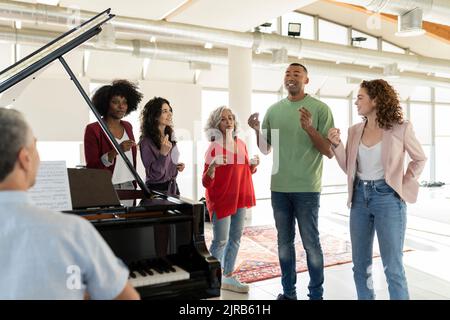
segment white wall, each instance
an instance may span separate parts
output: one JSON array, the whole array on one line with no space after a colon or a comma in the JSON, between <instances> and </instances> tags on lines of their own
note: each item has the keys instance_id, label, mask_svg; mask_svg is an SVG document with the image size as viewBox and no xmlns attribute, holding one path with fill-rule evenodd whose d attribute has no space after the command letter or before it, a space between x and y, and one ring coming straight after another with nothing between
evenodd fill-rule
<instances>
[{"instance_id":1,"label":"white wall","mask_svg":"<svg viewBox=\"0 0 450 320\"><path fill-rule=\"evenodd\" d=\"M15 101L11 101L14 108L22 111L30 124L38 140L45 141L83 141L84 129L89 120L89 108L72 81L68 79L47 79L38 77L32 81L21 91L14 87L10 88L2 97L3 102L16 91ZM80 78L78 79L85 90L89 87L89 80Z\"/></svg>"}]
</instances>

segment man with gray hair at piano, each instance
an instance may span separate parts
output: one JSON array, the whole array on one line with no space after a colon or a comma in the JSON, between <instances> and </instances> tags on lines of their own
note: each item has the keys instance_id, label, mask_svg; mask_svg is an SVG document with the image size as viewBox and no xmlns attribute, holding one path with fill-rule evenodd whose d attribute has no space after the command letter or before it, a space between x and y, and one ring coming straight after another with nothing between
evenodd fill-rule
<instances>
[{"instance_id":1,"label":"man with gray hair at piano","mask_svg":"<svg viewBox=\"0 0 450 320\"><path fill-rule=\"evenodd\" d=\"M0 249L0 299L82 299L88 297L92 299L140 299L139 295L128 281L129 271L122 261L118 259L90 222L78 216L60 213L34 206L27 195L27 190L34 185L40 160L36 145L36 138L22 115L17 111L0 107Z\"/></svg>"}]
</instances>

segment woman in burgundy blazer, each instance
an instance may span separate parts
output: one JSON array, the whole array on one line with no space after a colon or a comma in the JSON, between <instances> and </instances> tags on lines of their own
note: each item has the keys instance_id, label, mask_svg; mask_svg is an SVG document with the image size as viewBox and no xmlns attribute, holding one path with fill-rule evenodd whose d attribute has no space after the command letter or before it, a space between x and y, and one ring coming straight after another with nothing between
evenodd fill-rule
<instances>
[{"instance_id":1,"label":"woman in burgundy blazer","mask_svg":"<svg viewBox=\"0 0 450 320\"><path fill-rule=\"evenodd\" d=\"M121 119L136 109L143 96L137 89L135 85L126 80L116 80L110 85L103 86L96 91L93 97L93 103L124 152L136 169L136 156L137 152L135 140L133 133L132 125L128 122ZM123 188L129 189L135 185L134 178L126 167L125 162L120 158L107 137L102 130L98 122L90 123L86 128L84 138L84 147L86 163L86 168L93 168L109 170L111 172L113 185L118 189Z\"/></svg>"}]
</instances>

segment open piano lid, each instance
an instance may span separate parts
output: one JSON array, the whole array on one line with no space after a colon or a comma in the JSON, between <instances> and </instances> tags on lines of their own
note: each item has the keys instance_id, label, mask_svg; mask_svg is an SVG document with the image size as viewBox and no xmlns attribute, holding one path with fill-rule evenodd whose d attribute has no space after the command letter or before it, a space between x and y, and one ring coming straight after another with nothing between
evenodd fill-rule
<instances>
[{"instance_id":1,"label":"open piano lid","mask_svg":"<svg viewBox=\"0 0 450 320\"><path fill-rule=\"evenodd\" d=\"M145 197L149 197L152 194L140 177L112 134L96 109L93 105L89 97L64 59L63 55L90 39L102 31L101 26L115 16L110 13L110 9L108 9L70 30L24 58L0 72L0 94L12 87L17 85L13 93L8 95L14 98L14 94L18 95L24 86L24 83L18 84L23 81L28 82L33 79L32 75L38 72L55 60L59 60L99 122L102 129L115 149L122 158L140 187Z\"/></svg>"},{"instance_id":2,"label":"open piano lid","mask_svg":"<svg viewBox=\"0 0 450 320\"><path fill-rule=\"evenodd\" d=\"M110 8L103 12L88 20L79 26L72 29L22 59L14 64L8 67L0 72L0 93L28 77L76 47L101 32L100 26L114 17L110 12Z\"/></svg>"}]
</instances>

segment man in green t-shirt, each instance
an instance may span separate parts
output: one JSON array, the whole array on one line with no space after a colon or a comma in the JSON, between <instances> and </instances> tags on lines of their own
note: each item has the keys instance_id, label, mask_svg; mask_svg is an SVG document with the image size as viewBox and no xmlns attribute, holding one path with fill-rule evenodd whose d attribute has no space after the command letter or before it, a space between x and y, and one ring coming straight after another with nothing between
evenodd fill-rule
<instances>
[{"instance_id":1,"label":"man in green t-shirt","mask_svg":"<svg viewBox=\"0 0 450 320\"><path fill-rule=\"evenodd\" d=\"M323 161L323 154L332 159L331 143L326 139L329 129L335 125L331 111L327 105L305 93L304 88L309 81L306 67L298 63L292 63L285 72L284 83L289 95L269 108L263 120L262 129L258 117L258 113L252 114L248 120L249 126L255 130L258 146L263 154L267 154L274 150L274 159L271 182L271 195L274 217L278 234L278 249L282 278L283 294L278 295L277 300L297 300L296 287L296 255L294 243L295 233L295 220L297 220L300 234L307 258L307 262L310 279L308 296L312 299L322 299L324 278L323 271L323 255L319 239L318 219Z\"/></svg>"}]
</instances>

